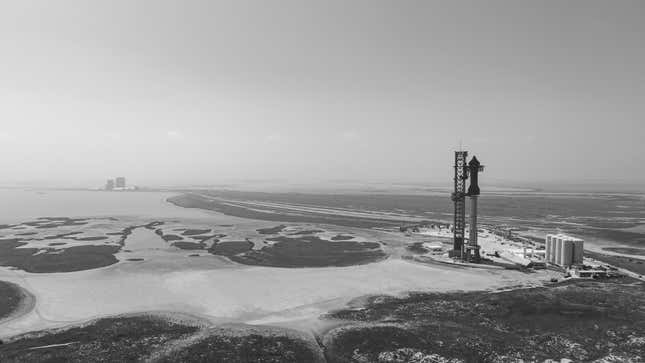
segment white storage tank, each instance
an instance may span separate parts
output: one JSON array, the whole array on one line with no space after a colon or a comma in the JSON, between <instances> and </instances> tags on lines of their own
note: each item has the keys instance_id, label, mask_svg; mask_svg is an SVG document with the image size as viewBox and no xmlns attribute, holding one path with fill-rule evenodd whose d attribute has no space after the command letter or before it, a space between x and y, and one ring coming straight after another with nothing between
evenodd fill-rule
<instances>
[{"instance_id":1,"label":"white storage tank","mask_svg":"<svg viewBox=\"0 0 645 363\"><path fill-rule=\"evenodd\" d=\"M558 265L561 265L562 257L562 250L563 240L562 236L558 235L556 238L555 249L555 254L554 263Z\"/></svg>"},{"instance_id":2,"label":"white storage tank","mask_svg":"<svg viewBox=\"0 0 645 363\"><path fill-rule=\"evenodd\" d=\"M551 248L552 238L552 237L550 234L546 236L545 247L545 260L546 262L550 262L551 253L550 255Z\"/></svg>"},{"instance_id":3,"label":"white storage tank","mask_svg":"<svg viewBox=\"0 0 645 363\"><path fill-rule=\"evenodd\" d=\"M570 267L574 265L582 265L584 256L584 241L581 239L562 234L549 234L546 236L545 251L545 262L565 267Z\"/></svg>"},{"instance_id":4,"label":"white storage tank","mask_svg":"<svg viewBox=\"0 0 645 363\"><path fill-rule=\"evenodd\" d=\"M551 243L549 253L549 257L548 262L553 263L555 263L555 255L557 240L557 235L551 235Z\"/></svg>"},{"instance_id":5,"label":"white storage tank","mask_svg":"<svg viewBox=\"0 0 645 363\"><path fill-rule=\"evenodd\" d=\"M573 264L579 265L583 264L584 260L584 241L580 239L576 238L572 240L574 244L573 259Z\"/></svg>"},{"instance_id":6,"label":"white storage tank","mask_svg":"<svg viewBox=\"0 0 645 363\"><path fill-rule=\"evenodd\" d=\"M560 265L564 267L569 267L572 265L573 261L573 256L574 244L573 240L566 238L567 239L563 239Z\"/></svg>"}]
</instances>

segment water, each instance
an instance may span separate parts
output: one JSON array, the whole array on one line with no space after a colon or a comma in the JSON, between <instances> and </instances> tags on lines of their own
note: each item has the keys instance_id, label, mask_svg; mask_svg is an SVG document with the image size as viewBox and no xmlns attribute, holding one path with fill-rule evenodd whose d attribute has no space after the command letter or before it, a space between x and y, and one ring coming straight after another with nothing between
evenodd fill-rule
<instances>
[{"instance_id":1,"label":"water","mask_svg":"<svg viewBox=\"0 0 645 363\"><path fill-rule=\"evenodd\" d=\"M642 195L612 194L561 194L525 193L521 195L511 194L483 194L480 200L480 220L485 223L503 224L526 228L537 232L536 236L557 231L578 235L595 244L602 245L618 244L639 247L645 246L645 200ZM10 224L48 216L71 217L136 217L144 220L157 220L204 221L235 224L248 223L249 219L241 219L203 210L180 208L165 201L176 193L163 192L51 191L0 189L0 224ZM225 195L234 199L248 199L326 207L354 208L369 211L408 213L412 215L449 220L452 214L452 204L447 196L425 195L385 195L381 194L339 195L275 193L230 192Z\"/></svg>"},{"instance_id":2,"label":"water","mask_svg":"<svg viewBox=\"0 0 645 363\"><path fill-rule=\"evenodd\" d=\"M0 224L8 224L27 221L40 217L138 217L150 219L167 219L171 218L186 219L206 219L213 218L214 213L195 209L188 209L177 207L165 201L176 193L154 192L113 192L91 191L41 191L6 189L0 189Z\"/></svg>"},{"instance_id":3,"label":"water","mask_svg":"<svg viewBox=\"0 0 645 363\"><path fill-rule=\"evenodd\" d=\"M159 236L152 231L145 228L138 228L133 231L131 235L126 239L124 249L126 249L135 252L143 250L156 249L163 249L168 248L168 244Z\"/></svg>"}]
</instances>

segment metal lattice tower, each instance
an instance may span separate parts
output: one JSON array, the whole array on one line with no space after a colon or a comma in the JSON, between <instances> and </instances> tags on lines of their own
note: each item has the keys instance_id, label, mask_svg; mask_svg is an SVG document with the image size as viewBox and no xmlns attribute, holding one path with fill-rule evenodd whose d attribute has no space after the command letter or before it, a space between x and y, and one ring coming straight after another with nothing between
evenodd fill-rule
<instances>
[{"instance_id":1,"label":"metal lattice tower","mask_svg":"<svg viewBox=\"0 0 645 363\"><path fill-rule=\"evenodd\" d=\"M468 152L466 151L455 151L455 164L454 191L452 195L452 200L455 204L454 211L454 223L453 227L454 237L454 242L452 256L463 258L463 249L465 229L465 207L466 185L466 180L468 177L468 171L466 163Z\"/></svg>"}]
</instances>

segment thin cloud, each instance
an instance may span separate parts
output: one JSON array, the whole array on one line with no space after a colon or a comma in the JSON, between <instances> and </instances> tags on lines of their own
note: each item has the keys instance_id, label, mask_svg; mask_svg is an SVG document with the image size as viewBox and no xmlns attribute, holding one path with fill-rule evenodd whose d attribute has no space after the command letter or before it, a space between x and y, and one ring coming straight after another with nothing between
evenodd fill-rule
<instances>
[{"instance_id":1,"label":"thin cloud","mask_svg":"<svg viewBox=\"0 0 645 363\"><path fill-rule=\"evenodd\" d=\"M360 134L357 132L353 130L348 130L341 133L341 138L346 141L354 141L360 138Z\"/></svg>"},{"instance_id":2,"label":"thin cloud","mask_svg":"<svg viewBox=\"0 0 645 363\"><path fill-rule=\"evenodd\" d=\"M174 130L170 130L166 132L167 137L171 139L179 139L183 138L183 134L178 131Z\"/></svg>"}]
</instances>

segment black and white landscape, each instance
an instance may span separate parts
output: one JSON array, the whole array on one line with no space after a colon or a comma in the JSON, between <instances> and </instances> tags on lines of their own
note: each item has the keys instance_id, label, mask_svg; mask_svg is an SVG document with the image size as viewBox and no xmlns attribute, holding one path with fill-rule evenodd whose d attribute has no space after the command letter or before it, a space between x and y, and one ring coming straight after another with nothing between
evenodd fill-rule
<instances>
[{"instance_id":1,"label":"black and white landscape","mask_svg":"<svg viewBox=\"0 0 645 363\"><path fill-rule=\"evenodd\" d=\"M402 234L399 226L429 221L439 224L450 208L448 195L345 194L341 201L337 195L239 192L219 191L115 193L84 191L49 191L44 194L14 190L1 193L21 196L33 210L17 209L15 215L35 213L56 200L74 200L75 216L43 217L2 225L1 279L4 292L0 333L6 340L0 352L4 360L18 361L60 358L84 361L99 353L111 360L150 359L158 361L226 359L277 361L314 361L448 359L501 361L529 355L541 360L554 357L572 357L578 360L598 359L612 354L626 359L640 356L644 329L640 307L645 297L642 282L630 276L603 281L551 282L563 278L557 271L448 265L439 261L419 259L430 251L415 251L414 245L431 239L448 251L451 247L450 232ZM641 195L554 195L501 192L482 198L482 205L537 204L535 197L549 201L550 213L565 217L555 221L535 207L527 216L515 211L513 220L500 211L486 208L484 229L506 224L537 242L548 231L562 227L594 242L589 255L642 275L645 261L632 251L643 251L640 208ZM502 238L498 243L518 243ZM625 213L614 218L615 209Z\"/></svg>"},{"instance_id":2,"label":"black and white landscape","mask_svg":"<svg viewBox=\"0 0 645 363\"><path fill-rule=\"evenodd\" d=\"M417 362L644 362L645 353L645 129L645 3L634 1L564 1L266 0L37 0L0 2L0 362Z\"/></svg>"}]
</instances>

